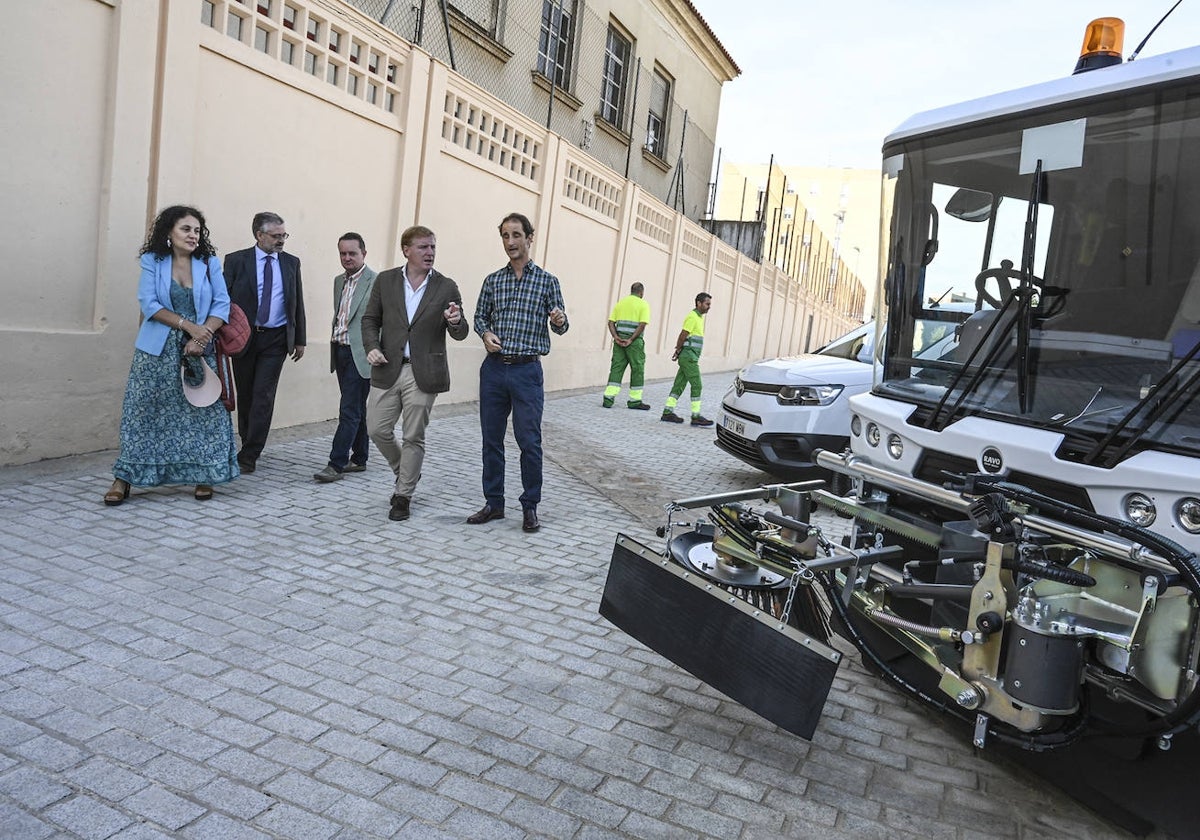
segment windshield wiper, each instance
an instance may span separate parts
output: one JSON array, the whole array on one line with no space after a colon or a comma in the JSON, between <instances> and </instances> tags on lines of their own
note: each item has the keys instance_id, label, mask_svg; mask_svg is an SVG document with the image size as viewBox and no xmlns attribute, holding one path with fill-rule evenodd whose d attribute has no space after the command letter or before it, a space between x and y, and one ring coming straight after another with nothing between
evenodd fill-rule
<instances>
[{"instance_id":1,"label":"windshield wiper","mask_svg":"<svg viewBox=\"0 0 1200 840\"><path fill-rule=\"evenodd\" d=\"M949 384L926 424L927 428L940 432L955 418L968 396L974 392L985 374L1004 347L1000 340L1007 336L1015 321L1016 329L1016 366L1019 409L1021 414L1027 413L1029 396L1031 327L1033 303L1033 268L1036 246L1038 212L1043 192L1043 164L1040 158L1036 164L1024 231L1019 285L1002 304L983 336ZM966 376L981 349L986 346L988 350L983 359L973 371L971 379L942 419L942 412L951 395ZM1015 317L1005 324L1005 315L1015 303L1017 308ZM992 335L999 330L995 340Z\"/></svg>"},{"instance_id":2,"label":"windshield wiper","mask_svg":"<svg viewBox=\"0 0 1200 840\"><path fill-rule=\"evenodd\" d=\"M1115 424L1111 430L1090 449L1082 459L1082 463L1095 465L1107 448L1112 445L1126 428L1151 402L1158 401L1156 405L1148 412L1142 424L1133 430L1121 446L1107 456L1099 466L1111 467L1120 462L1134 445L1142 438L1162 415L1182 398L1192 393L1200 380L1200 367L1193 371L1188 377L1166 393L1161 393L1167 385L1177 378L1181 370L1200 353L1200 342L1197 342L1166 374L1148 388L1146 394Z\"/></svg>"},{"instance_id":3,"label":"windshield wiper","mask_svg":"<svg viewBox=\"0 0 1200 840\"><path fill-rule=\"evenodd\" d=\"M1002 341L1010 330L1012 319L1005 317L1017 297L1013 295L1003 302L994 319L988 325L976 345L948 384L926 423L927 428L940 432L956 417L967 397L974 393L983 377L1006 346L1006 342ZM972 376L945 414L945 419L941 421L942 412L953 393L969 372ZM987 352L973 369L976 359L986 347Z\"/></svg>"},{"instance_id":4,"label":"windshield wiper","mask_svg":"<svg viewBox=\"0 0 1200 840\"><path fill-rule=\"evenodd\" d=\"M1038 159L1034 172L1034 180L1025 225L1020 278L1020 285L1014 295L1020 298L1017 322L1017 383L1019 410L1022 415L1027 414L1029 397L1028 390L1030 367L1029 351L1031 335L1033 276L1034 257L1036 246L1037 222L1042 193L1043 176L1042 161Z\"/></svg>"}]
</instances>

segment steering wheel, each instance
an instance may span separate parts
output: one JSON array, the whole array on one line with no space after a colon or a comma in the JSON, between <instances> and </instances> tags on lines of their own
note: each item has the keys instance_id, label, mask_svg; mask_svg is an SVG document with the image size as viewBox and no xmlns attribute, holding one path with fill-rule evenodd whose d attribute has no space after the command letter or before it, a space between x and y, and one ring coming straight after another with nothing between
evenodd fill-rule
<instances>
[{"instance_id":1,"label":"steering wheel","mask_svg":"<svg viewBox=\"0 0 1200 840\"><path fill-rule=\"evenodd\" d=\"M986 302L996 309L1001 308L1004 302L1012 296L1014 290L1013 281L1020 281L1022 277L1021 271L1014 269L1012 260L1002 260L1000 267L982 270L976 277L974 281L978 301ZM987 280L992 278L996 279L1000 295L998 299L987 290ZM1040 278L1032 277L1033 284L1041 286L1042 282Z\"/></svg>"}]
</instances>

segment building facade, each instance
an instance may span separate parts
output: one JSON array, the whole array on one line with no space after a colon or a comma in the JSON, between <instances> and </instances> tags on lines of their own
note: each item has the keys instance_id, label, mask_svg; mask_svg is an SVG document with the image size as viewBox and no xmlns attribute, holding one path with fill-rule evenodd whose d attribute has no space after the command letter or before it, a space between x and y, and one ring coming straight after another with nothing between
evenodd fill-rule
<instances>
[{"instance_id":1,"label":"building facade","mask_svg":"<svg viewBox=\"0 0 1200 840\"><path fill-rule=\"evenodd\" d=\"M775 266L801 281L822 283L828 295L836 295L850 317L868 317L879 270L881 226L880 200L881 176L879 170L781 165L773 162L752 164L723 162L717 179L714 221L706 221L704 226L750 257Z\"/></svg>"},{"instance_id":2,"label":"building facade","mask_svg":"<svg viewBox=\"0 0 1200 840\"><path fill-rule=\"evenodd\" d=\"M0 246L6 256L0 317L0 466L101 450L114 446L138 322L138 251L157 210L172 204L194 204L205 213L219 255L252 245L251 219L257 211L274 210L288 222L288 251L302 258L310 351L297 364L287 363L275 415L276 427L327 420L337 412L338 388L325 360L339 235L350 229L365 236L368 264L379 270L401 263L400 233L414 223L426 225L438 233L438 269L457 280L470 316L484 276L505 263L496 225L511 210L529 215L536 229L532 258L560 277L573 328L556 342L545 368L547 390L603 386L608 371L606 314L634 280L644 282L655 318L647 335L647 376L667 377L676 370L670 359L679 322L698 290L710 291L717 302L708 320L705 366L716 371L795 348L796 323L813 321L818 338L843 332L848 319L811 287L736 253L648 190L340 0L41 0L8 9L10 47L0 58L0 74L13 131L0 133L0 155L7 161L0 193ZM482 344L471 338L448 349L452 386L443 403L477 400Z\"/></svg>"},{"instance_id":3,"label":"building facade","mask_svg":"<svg viewBox=\"0 0 1200 840\"><path fill-rule=\"evenodd\" d=\"M461 74L693 220L699 220L707 207L722 84L735 78L741 71L689 0L455 0L444 4L427 0L400 2L384 0L347 0L352 5L393 32L416 43Z\"/></svg>"}]
</instances>

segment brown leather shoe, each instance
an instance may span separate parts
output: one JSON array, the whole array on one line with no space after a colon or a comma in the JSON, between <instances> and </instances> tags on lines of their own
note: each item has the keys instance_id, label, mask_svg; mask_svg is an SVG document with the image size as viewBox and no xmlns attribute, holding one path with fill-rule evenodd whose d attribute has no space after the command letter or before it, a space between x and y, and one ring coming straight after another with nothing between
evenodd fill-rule
<instances>
[{"instance_id":1,"label":"brown leather shoe","mask_svg":"<svg viewBox=\"0 0 1200 840\"><path fill-rule=\"evenodd\" d=\"M110 489L105 493L103 499L106 506L117 506L123 503L130 496L130 483L120 479L115 479Z\"/></svg>"},{"instance_id":2,"label":"brown leather shoe","mask_svg":"<svg viewBox=\"0 0 1200 840\"><path fill-rule=\"evenodd\" d=\"M532 507L528 507L523 510L523 518L522 531L529 533L537 532L540 528L540 523L537 514L536 508Z\"/></svg>"},{"instance_id":3,"label":"brown leather shoe","mask_svg":"<svg viewBox=\"0 0 1200 840\"><path fill-rule=\"evenodd\" d=\"M466 522L474 525L483 524L493 520L503 519L505 515L503 508L493 508L490 504L485 504L479 511L467 517Z\"/></svg>"}]
</instances>

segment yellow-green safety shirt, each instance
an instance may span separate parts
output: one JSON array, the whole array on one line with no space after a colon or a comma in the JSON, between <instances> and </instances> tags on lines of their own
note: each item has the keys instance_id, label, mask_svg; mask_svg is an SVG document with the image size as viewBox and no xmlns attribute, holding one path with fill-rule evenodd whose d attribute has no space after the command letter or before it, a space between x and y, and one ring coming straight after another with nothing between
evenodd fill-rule
<instances>
[{"instance_id":1,"label":"yellow-green safety shirt","mask_svg":"<svg viewBox=\"0 0 1200 840\"><path fill-rule=\"evenodd\" d=\"M613 309L609 320L614 322L616 331L619 337L627 338L633 335L640 323L649 323L650 315L650 309L648 303L642 298L636 295L630 294L617 302Z\"/></svg>"},{"instance_id":2,"label":"yellow-green safety shirt","mask_svg":"<svg viewBox=\"0 0 1200 840\"><path fill-rule=\"evenodd\" d=\"M692 350L698 358L701 353L704 341L704 333L705 323L704 316L696 310L692 310L685 319L681 330L688 332L682 350Z\"/></svg>"}]
</instances>

